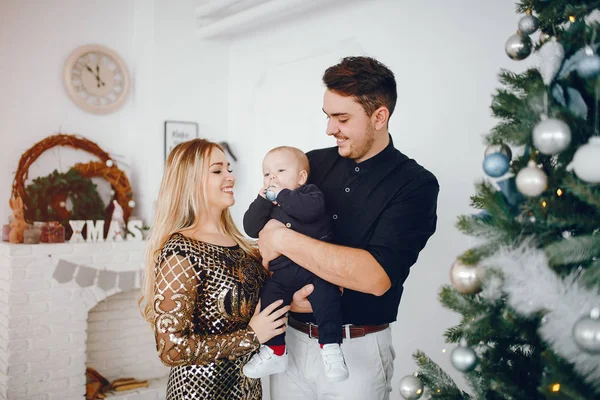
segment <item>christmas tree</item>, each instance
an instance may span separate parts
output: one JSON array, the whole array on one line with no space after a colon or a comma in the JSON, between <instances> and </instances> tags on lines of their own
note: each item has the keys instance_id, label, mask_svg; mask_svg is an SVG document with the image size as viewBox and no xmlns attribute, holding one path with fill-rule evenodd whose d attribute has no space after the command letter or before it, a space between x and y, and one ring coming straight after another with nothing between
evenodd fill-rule
<instances>
[{"instance_id":1,"label":"christmas tree","mask_svg":"<svg viewBox=\"0 0 600 400\"><path fill-rule=\"evenodd\" d=\"M502 87L494 94L491 110L498 123L485 138L487 147L482 162L487 178L477 185L471 204L479 213L460 217L456 226L464 233L477 239L476 245L458 257L450 269L451 285L442 288L439 297L444 306L461 314L460 325L449 328L444 335L448 343L456 343L451 355L452 365L463 373L470 387L467 394L460 390L446 373L422 352L413 354L420 370L401 379L401 395L408 400L423 396L436 399L600 399L600 191L600 126L599 110L600 88L600 0L528 0L518 2L516 8L521 17L517 32L507 40L505 51L512 59L521 60L531 55L538 58L538 66L519 74L504 70L499 74Z\"/></svg>"}]
</instances>

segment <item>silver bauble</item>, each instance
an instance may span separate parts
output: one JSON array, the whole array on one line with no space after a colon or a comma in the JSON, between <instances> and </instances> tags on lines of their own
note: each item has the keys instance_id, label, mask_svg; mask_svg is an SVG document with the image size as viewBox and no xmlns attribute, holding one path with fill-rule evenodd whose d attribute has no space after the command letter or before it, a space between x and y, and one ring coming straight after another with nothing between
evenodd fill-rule
<instances>
[{"instance_id":1,"label":"silver bauble","mask_svg":"<svg viewBox=\"0 0 600 400\"><path fill-rule=\"evenodd\" d=\"M567 168L567 170L573 170L580 179L586 182L595 184L600 182L600 136L594 136L590 138L588 143L580 147L575 153L572 161Z\"/></svg>"},{"instance_id":2,"label":"silver bauble","mask_svg":"<svg viewBox=\"0 0 600 400\"><path fill-rule=\"evenodd\" d=\"M482 290L482 281L485 275L485 270L479 266L472 266L463 264L460 260L456 260L450 270L450 279L453 286L457 291L463 294L476 294Z\"/></svg>"},{"instance_id":3,"label":"silver bauble","mask_svg":"<svg viewBox=\"0 0 600 400\"><path fill-rule=\"evenodd\" d=\"M530 197L536 197L543 193L547 187L547 175L538 167L534 161L530 160L527 167L522 169L516 176L516 184L519 191L523 194Z\"/></svg>"},{"instance_id":4,"label":"silver bauble","mask_svg":"<svg viewBox=\"0 0 600 400\"><path fill-rule=\"evenodd\" d=\"M553 36L550 40L543 44L537 52L539 56L539 64L538 69L543 79L544 85L549 86L560 69L565 56L565 52L563 46Z\"/></svg>"},{"instance_id":5,"label":"silver bauble","mask_svg":"<svg viewBox=\"0 0 600 400\"><path fill-rule=\"evenodd\" d=\"M400 393L403 398L409 400L414 400L418 399L422 396L423 392L423 384L420 379L412 375L407 375L400 380Z\"/></svg>"},{"instance_id":6,"label":"silver bauble","mask_svg":"<svg viewBox=\"0 0 600 400\"><path fill-rule=\"evenodd\" d=\"M595 354L600 354L600 309L594 308L590 314L590 316L583 317L574 324L572 334L574 340L579 348L586 353Z\"/></svg>"},{"instance_id":7,"label":"silver bauble","mask_svg":"<svg viewBox=\"0 0 600 400\"><path fill-rule=\"evenodd\" d=\"M517 33L509 37L505 45L505 49L506 53L511 59L516 60L522 60L526 58L531 54L532 48L532 44L531 40L529 36L523 35L518 32Z\"/></svg>"},{"instance_id":8,"label":"silver bauble","mask_svg":"<svg viewBox=\"0 0 600 400\"><path fill-rule=\"evenodd\" d=\"M553 118L548 118L542 114L542 120L533 128L533 145L543 154L549 155L556 154L565 150L569 145L571 141L571 131L568 125L564 121Z\"/></svg>"},{"instance_id":9,"label":"silver bauble","mask_svg":"<svg viewBox=\"0 0 600 400\"><path fill-rule=\"evenodd\" d=\"M493 153L501 153L506 155L509 160L512 159L512 153L511 148L507 145L503 143L499 144L494 144L490 145L485 149L484 156L486 156Z\"/></svg>"},{"instance_id":10,"label":"silver bauble","mask_svg":"<svg viewBox=\"0 0 600 400\"><path fill-rule=\"evenodd\" d=\"M477 365L478 361L477 355L474 350L470 347L466 345L460 345L454 349L451 354L451 361L454 367L458 370L464 373L472 371Z\"/></svg>"},{"instance_id":11,"label":"silver bauble","mask_svg":"<svg viewBox=\"0 0 600 400\"><path fill-rule=\"evenodd\" d=\"M600 74L600 56L594 53L593 49L589 46L585 46L585 57L582 58L577 65L577 71L580 77L587 79L594 78Z\"/></svg>"},{"instance_id":12,"label":"silver bauble","mask_svg":"<svg viewBox=\"0 0 600 400\"><path fill-rule=\"evenodd\" d=\"M521 33L525 35L530 35L537 31L539 24L539 20L531 14L527 14L520 19L518 23L518 28Z\"/></svg>"}]
</instances>

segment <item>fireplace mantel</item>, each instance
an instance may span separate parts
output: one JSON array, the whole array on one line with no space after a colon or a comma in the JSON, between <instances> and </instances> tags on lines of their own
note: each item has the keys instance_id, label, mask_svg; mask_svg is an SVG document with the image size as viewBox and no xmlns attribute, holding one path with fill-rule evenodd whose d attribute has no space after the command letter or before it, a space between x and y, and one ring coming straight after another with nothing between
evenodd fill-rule
<instances>
[{"instance_id":1,"label":"fireplace mantel","mask_svg":"<svg viewBox=\"0 0 600 400\"><path fill-rule=\"evenodd\" d=\"M146 242L136 241L119 242L40 244L36 245L0 243L0 399L23 400L81 400L85 394L85 383L86 353L88 337L88 312L104 299L126 290L139 289L144 260ZM136 379L153 379L151 388L120 393L115 398L126 400L158 400L164 398L164 388L162 383L167 369L161 365L149 370L147 365L158 360L155 351L143 351L143 359L135 361L145 365L144 373L149 376L135 376ZM68 276L71 272L58 274L57 265L72 267L72 276ZM101 276L117 277L113 284L99 283ZM80 270L86 273L85 279L77 276ZM147 335L152 336L151 330L148 326Z\"/></svg>"}]
</instances>

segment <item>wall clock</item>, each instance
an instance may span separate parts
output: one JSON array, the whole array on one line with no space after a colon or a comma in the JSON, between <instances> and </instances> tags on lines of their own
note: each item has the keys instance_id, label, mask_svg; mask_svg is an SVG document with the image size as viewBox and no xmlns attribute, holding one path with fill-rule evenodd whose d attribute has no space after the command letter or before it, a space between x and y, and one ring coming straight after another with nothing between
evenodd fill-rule
<instances>
[{"instance_id":1,"label":"wall clock","mask_svg":"<svg viewBox=\"0 0 600 400\"><path fill-rule=\"evenodd\" d=\"M64 83L68 94L75 104L84 110L96 114L106 114L114 112L122 106L128 97L130 86L130 78L125 64L121 57L114 51L102 45L91 44L79 47L73 51L66 61L64 69Z\"/></svg>"}]
</instances>

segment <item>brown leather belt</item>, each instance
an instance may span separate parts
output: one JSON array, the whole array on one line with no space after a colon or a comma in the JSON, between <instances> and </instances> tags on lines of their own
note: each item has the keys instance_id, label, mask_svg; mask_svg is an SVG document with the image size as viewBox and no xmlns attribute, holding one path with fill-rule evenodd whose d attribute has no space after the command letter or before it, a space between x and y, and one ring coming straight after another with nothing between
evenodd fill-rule
<instances>
[{"instance_id":1,"label":"brown leather belt","mask_svg":"<svg viewBox=\"0 0 600 400\"><path fill-rule=\"evenodd\" d=\"M358 326L350 325L343 325L342 338L354 338L363 337L368 334L382 331L390 326L387 324L383 324L381 325L362 325ZM293 328L308 335L311 338L318 338L318 326L314 324L301 322L289 317L288 320L288 325Z\"/></svg>"}]
</instances>

